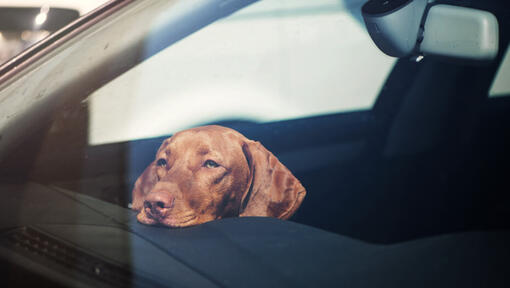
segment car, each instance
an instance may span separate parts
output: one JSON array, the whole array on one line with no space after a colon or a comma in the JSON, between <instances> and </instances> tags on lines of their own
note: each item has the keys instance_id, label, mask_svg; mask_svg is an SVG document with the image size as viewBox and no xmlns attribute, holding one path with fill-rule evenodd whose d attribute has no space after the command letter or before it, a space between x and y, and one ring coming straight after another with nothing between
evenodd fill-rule
<instances>
[{"instance_id":1,"label":"car","mask_svg":"<svg viewBox=\"0 0 510 288\"><path fill-rule=\"evenodd\" d=\"M365 1L225 1L215 0L133 1L113 0L74 21L0 66L0 256L5 286L25 285L87 287L339 287L507 287L508 278L510 199L506 187L510 118L509 62L508 53L510 7L501 1L464 1L461 5L492 12L499 23L499 51L495 59L484 63L431 57L394 59L380 51L367 33L360 11ZM308 191L302 205L290 221L259 217L226 218L180 229L138 224L135 211L129 209L133 184L151 160L162 141L179 130L206 124L224 125L262 143L290 169ZM452 4L457 1L436 1L431 4Z\"/></svg>"}]
</instances>

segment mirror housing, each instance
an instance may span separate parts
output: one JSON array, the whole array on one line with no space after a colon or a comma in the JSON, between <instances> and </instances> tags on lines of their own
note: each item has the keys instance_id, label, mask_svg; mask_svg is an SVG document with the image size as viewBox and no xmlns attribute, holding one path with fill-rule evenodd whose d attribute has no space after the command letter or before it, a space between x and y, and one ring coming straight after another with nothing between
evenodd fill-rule
<instances>
[{"instance_id":1,"label":"mirror housing","mask_svg":"<svg viewBox=\"0 0 510 288\"><path fill-rule=\"evenodd\" d=\"M473 61L489 61L497 57L499 36L498 22L495 16L489 12L475 9L442 4L430 5L427 0L370 0L362 7L362 14L369 34L376 45L381 51L390 56L397 57L438 56L443 58Z\"/></svg>"},{"instance_id":2,"label":"mirror housing","mask_svg":"<svg viewBox=\"0 0 510 288\"><path fill-rule=\"evenodd\" d=\"M405 57L411 55L415 49L421 33L421 23L427 4L427 0L371 0L364 4L362 8L362 14L369 34L377 47L387 55L395 57Z\"/></svg>"}]
</instances>

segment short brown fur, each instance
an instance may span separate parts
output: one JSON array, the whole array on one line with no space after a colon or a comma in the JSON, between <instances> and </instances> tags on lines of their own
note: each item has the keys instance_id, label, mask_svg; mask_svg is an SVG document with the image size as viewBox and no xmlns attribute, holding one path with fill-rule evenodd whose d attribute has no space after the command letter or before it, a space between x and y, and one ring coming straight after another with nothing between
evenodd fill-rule
<instances>
[{"instance_id":1,"label":"short brown fur","mask_svg":"<svg viewBox=\"0 0 510 288\"><path fill-rule=\"evenodd\" d=\"M171 227L182 227L195 225L217 219L240 216L266 216L287 219L293 215L304 199L306 191L299 181L276 157L259 143L248 139L236 131L222 126L203 126L179 132L164 141L156 154L155 160L149 165L136 181L133 191L132 209L139 211L137 218L139 222L150 225L159 223ZM214 161L218 166L205 163L209 160Z\"/></svg>"}]
</instances>

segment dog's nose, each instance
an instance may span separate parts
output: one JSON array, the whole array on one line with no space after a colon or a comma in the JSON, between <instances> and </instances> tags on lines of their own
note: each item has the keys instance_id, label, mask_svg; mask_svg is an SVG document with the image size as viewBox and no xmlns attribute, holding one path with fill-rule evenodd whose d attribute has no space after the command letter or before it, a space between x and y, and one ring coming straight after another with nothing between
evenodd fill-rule
<instances>
[{"instance_id":1,"label":"dog's nose","mask_svg":"<svg viewBox=\"0 0 510 288\"><path fill-rule=\"evenodd\" d=\"M158 191L156 192L152 192L148 194L144 202L144 207L146 211L155 216L162 214L166 209L172 208L174 201L174 197L163 191Z\"/></svg>"}]
</instances>

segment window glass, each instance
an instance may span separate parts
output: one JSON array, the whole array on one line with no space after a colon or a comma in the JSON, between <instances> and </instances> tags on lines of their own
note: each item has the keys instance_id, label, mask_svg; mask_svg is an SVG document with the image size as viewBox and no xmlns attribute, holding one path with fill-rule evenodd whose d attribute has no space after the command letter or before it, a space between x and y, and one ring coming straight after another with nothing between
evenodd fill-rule
<instances>
[{"instance_id":1,"label":"window glass","mask_svg":"<svg viewBox=\"0 0 510 288\"><path fill-rule=\"evenodd\" d=\"M501 63L495 78L489 91L489 97L497 97L506 96L510 95L510 81L507 80L510 79L510 55L508 47L505 54L505 55Z\"/></svg>"},{"instance_id":2,"label":"window glass","mask_svg":"<svg viewBox=\"0 0 510 288\"><path fill-rule=\"evenodd\" d=\"M395 61L378 50L369 37L356 11L342 1L263 1L256 3L181 40L104 86L89 97L89 144L100 144L166 135L191 126L219 121L240 120L258 122L274 121L371 108ZM363 1L349 1L361 5Z\"/></svg>"}]
</instances>

